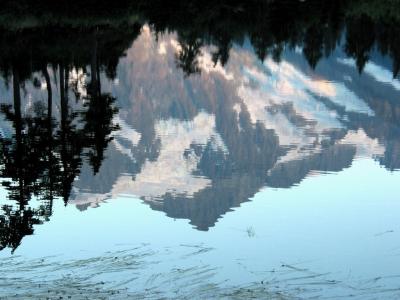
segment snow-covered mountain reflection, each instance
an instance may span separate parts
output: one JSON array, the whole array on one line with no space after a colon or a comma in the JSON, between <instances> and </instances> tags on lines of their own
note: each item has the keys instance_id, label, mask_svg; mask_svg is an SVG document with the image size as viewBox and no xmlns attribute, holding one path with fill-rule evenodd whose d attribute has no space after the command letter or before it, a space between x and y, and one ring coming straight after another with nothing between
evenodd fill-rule
<instances>
[{"instance_id":1,"label":"snow-covered mountain reflection","mask_svg":"<svg viewBox=\"0 0 400 300\"><path fill-rule=\"evenodd\" d=\"M197 229L206 230L228 211L246 201L264 187L287 188L300 183L309 174L340 171L350 166L356 157L372 157L391 170L400 168L400 148L398 120L400 111L398 80L387 78L387 70L376 62L367 63L364 74L360 75L354 65L338 50L328 59L321 60L315 72L308 66L299 49L285 52L280 63L268 58L261 63L250 46L236 46L231 49L229 62L224 66L212 62L212 47L203 47L198 62L199 73L187 77L176 65L176 56L181 47L174 34L164 34L156 39L146 25L125 56L119 60L116 80L110 81L103 77L102 86L116 97L119 112L113 120L120 125L120 130L113 133L114 138L109 146L98 174L94 175L88 165L84 163L80 176L76 179L70 203L82 210L100 205L104 201L124 194L139 197L154 209L164 211L169 217L189 219Z\"/></svg>"}]
</instances>

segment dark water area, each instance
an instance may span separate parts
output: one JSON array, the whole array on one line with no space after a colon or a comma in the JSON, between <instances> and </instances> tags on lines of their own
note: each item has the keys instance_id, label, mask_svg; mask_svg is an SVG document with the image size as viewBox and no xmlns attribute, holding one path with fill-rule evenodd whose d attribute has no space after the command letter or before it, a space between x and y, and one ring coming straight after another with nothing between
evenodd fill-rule
<instances>
[{"instance_id":1,"label":"dark water area","mask_svg":"<svg viewBox=\"0 0 400 300\"><path fill-rule=\"evenodd\" d=\"M0 7L0 299L55 299L60 297L78 299L210 299L298 299L319 298L394 299L400 296L399 276L400 252L399 190L400 170L400 7L399 1L135 1L116 1L111 7L108 1L35 1L6 1Z\"/></svg>"}]
</instances>

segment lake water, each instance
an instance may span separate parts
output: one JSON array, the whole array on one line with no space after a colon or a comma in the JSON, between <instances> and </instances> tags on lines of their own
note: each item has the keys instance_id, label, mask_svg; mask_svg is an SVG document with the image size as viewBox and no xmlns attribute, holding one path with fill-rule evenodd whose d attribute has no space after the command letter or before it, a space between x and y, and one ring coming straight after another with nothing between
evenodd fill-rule
<instances>
[{"instance_id":1,"label":"lake water","mask_svg":"<svg viewBox=\"0 0 400 300\"><path fill-rule=\"evenodd\" d=\"M187 33L172 22L162 31L151 16L142 22L114 27L107 25L96 29L56 28L10 30L1 43L0 120L0 205L0 298L7 298L140 299L210 299L290 299L319 298L394 299L400 297L400 197L400 83L396 70L397 58L392 24L381 24L364 16L346 19L330 43L324 39L333 35L321 34L321 45L314 46L319 37L304 37L303 43L290 41L272 43L271 54L261 55L253 34L247 31L239 38L213 33L207 37ZM355 46L351 38L367 25L376 26L376 37L366 49L363 36ZM379 36L384 30L389 37L385 40ZM364 50L352 53L351 47Z\"/></svg>"}]
</instances>

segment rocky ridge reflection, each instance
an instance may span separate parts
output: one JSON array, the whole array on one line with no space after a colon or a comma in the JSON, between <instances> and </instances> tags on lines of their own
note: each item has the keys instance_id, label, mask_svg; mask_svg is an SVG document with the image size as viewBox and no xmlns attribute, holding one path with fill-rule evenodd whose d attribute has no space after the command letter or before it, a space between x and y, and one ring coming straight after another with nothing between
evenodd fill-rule
<instances>
[{"instance_id":1,"label":"rocky ridge reflection","mask_svg":"<svg viewBox=\"0 0 400 300\"><path fill-rule=\"evenodd\" d=\"M389 169L399 168L393 152L398 142L398 127L382 110L385 105L394 104L399 93L394 87L378 80L366 72L360 77L356 68L342 63L343 53L339 50L328 60L323 61L316 72L307 65L300 51L286 51L280 64L268 59L261 63L250 48L234 47L230 54L230 61L224 66L212 62L210 48L204 47L198 62L200 74L187 77L175 65L175 54L179 49L176 34L159 35L156 40L147 26L118 65L118 81L110 84L110 92L127 101L122 103L118 122L122 129L115 134L99 173L93 177L86 165L75 185L76 195L69 201L80 208L95 207L107 199L128 195L140 197L154 209L164 211L169 217L189 219L197 229L206 230L215 223L220 216L250 198L263 187L288 188L299 183L307 176L316 172L337 172L350 166L356 157L370 157L378 160Z\"/></svg>"}]
</instances>

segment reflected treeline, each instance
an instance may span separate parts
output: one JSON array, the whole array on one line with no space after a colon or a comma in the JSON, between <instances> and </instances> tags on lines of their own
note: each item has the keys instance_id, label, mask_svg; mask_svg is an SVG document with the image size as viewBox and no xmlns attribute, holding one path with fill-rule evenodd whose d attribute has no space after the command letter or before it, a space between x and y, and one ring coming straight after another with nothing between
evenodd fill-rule
<instances>
[{"instance_id":1,"label":"reflected treeline","mask_svg":"<svg viewBox=\"0 0 400 300\"><path fill-rule=\"evenodd\" d=\"M315 68L322 58L330 55L339 45L344 48L348 56L354 58L361 73L372 52L377 49L393 59L392 69L394 78L398 75L400 68L400 10L397 1L359 0L329 0L325 1L313 0L302 1L294 0L280 1L258 0L244 1L240 0L198 1L171 0L167 1L155 0L126 1L118 0L111 3L105 0L99 1L52 1L44 0L36 1L33 8L28 0L24 1L5 1L0 9L0 27L19 30L36 26L57 26L60 22L77 27L98 21L102 24L120 24L135 20L143 24L148 23L156 33L177 32L180 48L176 56L177 64L187 74L199 72L198 60L202 46L211 45L216 47L211 57L215 63L220 62L223 66L228 60L231 47L235 44L245 44L250 42L261 61L269 56L279 62L284 49L300 47L311 67ZM12 16L16 13L22 17L17 19Z\"/></svg>"},{"instance_id":2,"label":"reflected treeline","mask_svg":"<svg viewBox=\"0 0 400 300\"><path fill-rule=\"evenodd\" d=\"M321 1L317 0L297 1L266 1L254 0L247 1L140 1L140 12L156 32L174 31L178 33L181 49L177 56L179 65L188 74L199 71L198 64L198 56L201 52L201 46L212 45L216 47L212 56L214 63L220 62L223 66L228 60L230 49L235 43L245 45L248 41L253 46L258 56L262 60L269 56L275 60L280 61L283 50L288 49L302 48L305 56L311 67L315 68L321 58L329 56L338 46L344 45L347 55L355 59L360 73L369 59L371 52L377 48L384 54L390 56L393 61L392 71L395 78L398 74L400 67L400 13L397 1L357 1L335 0Z\"/></svg>"},{"instance_id":3,"label":"reflected treeline","mask_svg":"<svg viewBox=\"0 0 400 300\"><path fill-rule=\"evenodd\" d=\"M0 53L0 68L13 99L1 99L1 113L6 123L11 124L9 132L2 132L0 139L0 171L1 183L7 192L9 201L3 205L0 220L0 249L7 247L14 249L19 245L23 237L33 233L33 225L41 223L52 215L53 198L62 198L66 204L71 192L73 182L79 174L82 160L86 158L92 168L94 174L98 172L113 131L118 130L118 125L113 123L113 117L118 111L115 105L115 97L102 91L100 76L104 74L110 79L115 79L118 60L140 30L136 25L122 28L50 28L22 31L17 34L7 33L1 36ZM37 200L37 208L32 207L31 199ZM83 85L84 95L79 90L78 85Z\"/></svg>"}]
</instances>

